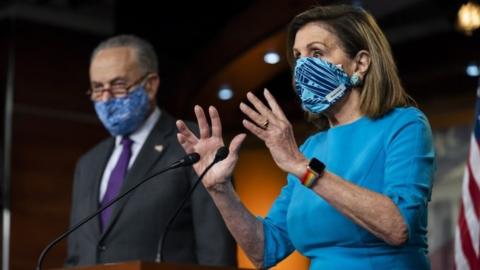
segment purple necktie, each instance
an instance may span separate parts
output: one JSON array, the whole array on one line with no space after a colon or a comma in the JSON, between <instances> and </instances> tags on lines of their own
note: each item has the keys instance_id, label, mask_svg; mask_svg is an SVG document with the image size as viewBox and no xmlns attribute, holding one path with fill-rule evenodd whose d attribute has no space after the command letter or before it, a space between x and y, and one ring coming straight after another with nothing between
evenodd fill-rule
<instances>
[{"instance_id":1,"label":"purple necktie","mask_svg":"<svg viewBox=\"0 0 480 270\"><path fill-rule=\"evenodd\" d=\"M121 141L123 148L117 163L112 171L109 179L108 186L101 203L102 208L105 205L117 196L122 186L123 181L128 169L128 166L132 151L131 150L131 146L133 142L129 137L123 137ZM113 206L111 206L102 211L100 218L102 231L106 228L107 225L113 210Z\"/></svg>"}]
</instances>

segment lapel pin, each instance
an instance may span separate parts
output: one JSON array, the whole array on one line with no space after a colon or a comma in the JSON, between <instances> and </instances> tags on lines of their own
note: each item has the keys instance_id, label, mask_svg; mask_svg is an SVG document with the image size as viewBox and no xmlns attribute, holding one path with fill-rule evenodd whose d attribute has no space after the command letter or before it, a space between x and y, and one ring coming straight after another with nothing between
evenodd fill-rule
<instances>
[{"instance_id":1,"label":"lapel pin","mask_svg":"<svg viewBox=\"0 0 480 270\"><path fill-rule=\"evenodd\" d=\"M161 153L164 149L164 146L160 144L161 145L155 145L154 148L157 152Z\"/></svg>"}]
</instances>

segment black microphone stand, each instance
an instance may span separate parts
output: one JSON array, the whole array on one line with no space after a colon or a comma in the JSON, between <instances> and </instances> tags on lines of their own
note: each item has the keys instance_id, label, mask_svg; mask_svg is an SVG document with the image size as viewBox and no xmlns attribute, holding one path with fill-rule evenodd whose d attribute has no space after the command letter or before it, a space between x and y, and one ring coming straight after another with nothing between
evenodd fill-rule
<instances>
[{"instance_id":1,"label":"black microphone stand","mask_svg":"<svg viewBox=\"0 0 480 270\"><path fill-rule=\"evenodd\" d=\"M162 170L151 175L138 183L126 191L119 195L102 207L76 224L74 226L51 242L48 246L44 248L39 257L37 263L36 270L41 270L43 261L47 253L59 242L76 230L81 226L96 216L105 209L121 199L141 185L156 176L172 169L184 166L191 165L197 162L201 157L196 153L191 153L181 160L176 162L172 164L168 167Z\"/></svg>"},{"instance_id":2,"label":"black microphone stand","mask_svg":"<svg viewBox=\"0 0 480 270\"><path fill-rule=\"evenodd\" d=\"M210 168L218 162L224 159L228 156L229 151L227 147L223 146L218 149L214 159L205 169L199 177L188 191L184 197L184 198L171 217L168 221L164 231L161 236L159 242L156 259L155 262L159 263L164 262L163 249L167 234L173 222L178 215L180 213L186 202L190 197L192 193L201 181L206 173L208 172Z\"/></svg>"}]
</instances>

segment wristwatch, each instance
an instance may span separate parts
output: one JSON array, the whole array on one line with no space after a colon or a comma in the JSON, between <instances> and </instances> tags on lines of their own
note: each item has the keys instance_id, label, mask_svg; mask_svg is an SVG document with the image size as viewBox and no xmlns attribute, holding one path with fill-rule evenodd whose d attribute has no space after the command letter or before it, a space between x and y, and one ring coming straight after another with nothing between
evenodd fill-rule
<instances>
[{"instance_id":1,"label":"wristwatch","mask_svg":"<svg viewBox=\"0 0 480 270\"><path fill-rule=\"evenodd\" d=\"M309 188L311 188L315 183L322 175L326 167L324 163L319 160L315 158L312 158L309 163L307 167L307 169L304 175L301 180L301 183L305 186Z\"/></svg>"}]
</instances>

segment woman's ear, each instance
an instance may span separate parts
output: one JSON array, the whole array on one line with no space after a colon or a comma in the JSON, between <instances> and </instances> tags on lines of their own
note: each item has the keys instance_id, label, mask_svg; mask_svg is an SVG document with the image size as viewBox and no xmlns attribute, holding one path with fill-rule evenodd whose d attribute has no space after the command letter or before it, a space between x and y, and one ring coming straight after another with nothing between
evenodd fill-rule
<instances>
[{"instance_id":1,"label":"woman's ear","mask_svg":"<svg viewBox=\"0 0 480 270\"><path fill-rule=\"evenodd\" d=\"M367 72L369 68L371 61L370 53L368 51L364 50L360 50L356 55L354 59L356 66L354 72L358 74L363 78Z\"/></svg>"}]
</instances>

